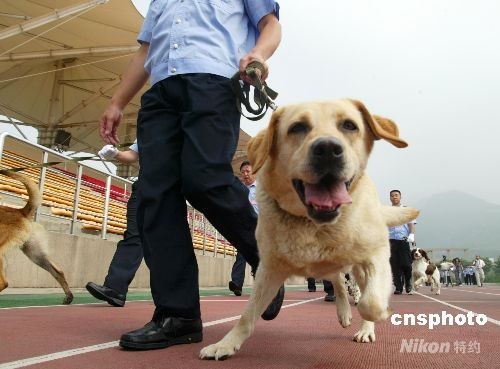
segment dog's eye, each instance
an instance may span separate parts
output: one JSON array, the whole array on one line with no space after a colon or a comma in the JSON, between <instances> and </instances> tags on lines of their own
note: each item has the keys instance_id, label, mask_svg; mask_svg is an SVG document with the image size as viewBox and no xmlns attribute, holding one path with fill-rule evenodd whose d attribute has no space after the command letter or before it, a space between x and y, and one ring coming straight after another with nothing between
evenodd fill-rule
<instances>
[{"instance_id":1,"label":"dog's eye","mask_svg":"<svg viewBox=\"0 0 500 369\"><path fill-rule=\"evenodd\" d=\"M357 126L352 120L347 119L341 122L341 128L342 128L349 131L355 131L359 128Z\"/></svg>"},{"instance_id":2,"label":"dog's eye","mask_svg":"<svg viewBox=\"0 0 500 369\"><path fill-rule=\"evenodd\" d=\"M292 124L289 129L288 132L290 134L301 134L306 133L310 131L310 127L307 123L303 122L297 122L293 124Z\"/></svg>"}]
</instances>

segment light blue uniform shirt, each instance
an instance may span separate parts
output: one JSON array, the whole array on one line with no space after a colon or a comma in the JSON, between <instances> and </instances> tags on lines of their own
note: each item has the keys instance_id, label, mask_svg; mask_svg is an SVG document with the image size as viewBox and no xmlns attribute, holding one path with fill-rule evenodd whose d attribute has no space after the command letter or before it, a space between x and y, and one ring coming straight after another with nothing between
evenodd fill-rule
<instances>
[{"instance_id":1,"label":"light blue uniform shirt","mask_svg":"<svg viewBox=\"0 0 500 369\"><path fill-rule=\"evenodd\" d=\"M152 0L144 22L137 40L142 43L149 43L149 52L145 62L145 69L149 73L152 85L166 78L180 74L195 73L208 73L231 78L239 68L239 60L254 47L258 36L258 22L267 14L274 13L279 17L279 5L273 0Z\"/></svg>"},{"instance_id":2,"label":"light blue uniform shirt","mask_svg":"<svg viewBox=\"0 0 500 369\"><path fill-rule=\"evenodd\" d=\"M249 201L253 207L255 212L256 212L258 215L259 211L256 198L256 188L257 182L253 182L250 186L247 186L249 193L248 197Z\"/></svg>"},{"instance_id":3,"label":"light blue uniform shirt","mask_svg":"<svg viewBox=\"0 0 500 369\"><path fill-rule=\"evenodd\" d=\"M408 224L404 224L402 225L391 227L389 227L389 239L402 240L403 240L408 237L408 236L411 232ZM413 224L417 224L418 223L414 220L409 223Z\"/></svg>"}]
</instances>

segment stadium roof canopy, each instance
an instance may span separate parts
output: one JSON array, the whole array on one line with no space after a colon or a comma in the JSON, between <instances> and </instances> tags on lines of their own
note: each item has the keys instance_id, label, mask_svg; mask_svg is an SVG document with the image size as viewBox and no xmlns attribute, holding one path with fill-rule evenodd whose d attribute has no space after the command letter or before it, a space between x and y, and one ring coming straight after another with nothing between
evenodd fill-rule
<instances>
[{"instance_id":1,"label":"stadium roof canopy","mask_svg":"<svg viewBox=\"0 0 500 369\"><path fill-rule=\"evenodd\" d=\"M98 120L120 81L120 77L138 46L136 37L144 19L129 0L95 0L91 1L75 0L3 0L0 12L0 114L37 128L39 132L39 143L48 146L53 146L57 131L62 130L70 134L69 144L64 150L79 152L94 152L103 145L98 133ZM137 112L140 104L140 96L149 86L145 87L126 108L119 133L122 142L131 142L135 137ZM249 136L242 132L236 159L235 168L241 162L245 146Z\"/></svg>"}]
</instances>

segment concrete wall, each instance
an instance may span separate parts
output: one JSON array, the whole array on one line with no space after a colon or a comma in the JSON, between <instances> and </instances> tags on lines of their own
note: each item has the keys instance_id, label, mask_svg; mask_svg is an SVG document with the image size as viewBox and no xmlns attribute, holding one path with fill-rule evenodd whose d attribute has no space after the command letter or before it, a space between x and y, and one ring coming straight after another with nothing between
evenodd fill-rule
<instances>
[{"instance_id":1,"label":"concrete wall","mask_svg":"<svg viewBox=\"0 0 500 369\"><path fill-rule=\"evenodd\" d=\"M62 268L71 287L84 287L89 280L101 284L104 280L111 260L116 248L116 241L103 240L96 237L77 236L52 232L49 232L49 247L48 252L52 260ZM57 283L49 273L34 264L18 249L10 249L5 257L5 269L8 282L10 287L58 287ZM225 287L228 283L234 258L230 257L224 258L220 255L213 258L213 254L203 255L196 249L199 268L199 277L200 287ZM130 287L149 288L149 271L143 261ZM245 283L251 285L253 280L250 276L248 264Z\"/></svg>"}]
</instances>

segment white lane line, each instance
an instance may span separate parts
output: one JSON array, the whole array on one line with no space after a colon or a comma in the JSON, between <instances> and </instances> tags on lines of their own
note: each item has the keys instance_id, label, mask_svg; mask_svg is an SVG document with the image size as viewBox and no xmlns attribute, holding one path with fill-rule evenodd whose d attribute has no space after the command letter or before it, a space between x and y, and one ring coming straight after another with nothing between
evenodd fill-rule
<instances>
[{"instance_id":1,"label":"white lane line","mask_svg":"<svg viewBox=\"0 0 500 369\"><path fill-rule=\"evenodd\" d=\"M65 305L52 305L28 306L10 307L0 308L0 312L6 310L22 309L35 308L40 308L61 307L70 307L75 306L96 305L102 305L107 306L109 305L105 302L92 302L88 303L75 304ZM147 300L135 300L127 301L127 304L135 302L152 302L152 298Z\"/></svg>"},{"instance_id":2,"label":"white lane line","mask_svg":"<svg viewBox=\"0 0 500 369\"><path fill-rule=\"evenodd\" d=\"M60 359L83 354L107 349L117 347L120 341L113 341L105 343L68 350L39 356L0 364L0 369L15 369ZM239 319L242 316L240 315L203 323L203 327L208 327L232 321ZM282 306L282 309L288 308L315 301L325 299L323 297L313 299L305 300Z\"/></svg>"},{"instance_id":3,"label":"white lane line","mask_svg":"<svg viewBox=\"0 0 500 369\"><path fill-rule=\"evenodd\" d=\"M450 300L452 301L448 301L448 303L490 303L493 301L489 300L480 301L476 300ZM393 303L402 303L406 304L411 303L433 303L433 301L410 300L409 300L402 300L398 301L391 301L391 305Z\"/></svg>"},{"instance_id":4,"label":"white lane line","mask_svg":"<svg viewBox=\"0 0 500 369\"><path fill-rule=\"evenodd\" d=\"M224 300L220 299L216 300L206 299L200 299L200 302L248 302L248 299L226 299ZM304 301L306 300L300 299L285 299L284 302L299 302Z\"/></svg>"},{"instance_id":5,"label":"white lane line","mask_svg":"<svg viewBox=\"0 0 500 369\"><path fill-rule=\"evenodd\" d=\"M479 314L477 313L460 307L449 303L444 301L442 301L426 295L424 295L418 292L414 292L416 294L439 303L453 308L466 313L470 312L477 316ZM500 326L500 321L497 320L486 316L488 321L499 326Z\"/></svg>"},{"instance_id":6,"label":"white lane line","mask_svg":"<svg viewBox=\"0 0 500 369\"><path fill-rule=\"evenodd\" d=\"M100 344L79 348L63 351L51 354L34 357L5 363L0 365L0 369L11 369L20 368L28 366L33 365L64 358L68 357L87 353L100 350L111 348L118 346L119 341L114 341L106 343Z\"/></svg>"},{"instance_id":7,"label":"white lane line","mask_svg":"<svg viewBox=\"0 0 500 369\"><path fill-rule=\"evenodd\" d=\"M64 305L54 305L32 306L8 307L4 308L0 307L0 312L6 310L22 309L35 308L39 308L62 307L80 306L91 305L101 305L108 306L108 304L104 302L96 302L92 303L87 303ZM205 297L213 297L218 295L214 295L212 296L201 296L200 302L247 302L249 299L238 299L216 300L211 300ZM138 302L152 302L152 299L148 299L146 300L133 300L127 301L127 304ZM284 302L304 301L299 299L285 299Z\"/></svg>"},{"instance_id":8,"label":"white lane line","mask_svg":"<svg viewBox=\"0 0 500 369\"><path fill-rule=\"evenodd\" d=\"M472 293L482 294L491 295L500 296L500 294L498 293L484 292L478 291L474 291L468 290L461 289L457 290L460 291Z\"/></svg>"}]
</instances>

